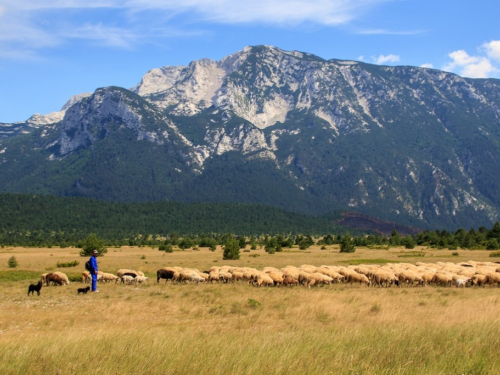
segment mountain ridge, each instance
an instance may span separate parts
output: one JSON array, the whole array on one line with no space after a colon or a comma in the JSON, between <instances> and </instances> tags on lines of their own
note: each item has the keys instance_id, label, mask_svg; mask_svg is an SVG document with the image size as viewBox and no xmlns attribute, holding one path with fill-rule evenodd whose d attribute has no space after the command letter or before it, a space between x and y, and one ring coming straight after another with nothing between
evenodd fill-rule
<instances>
[{"instance_id":1,"label":"mountain ridge","mask_svg":"<svg viewBox=\"0 0 500 375\"><path fill-rule=\"evenodd\" d=\"M60 114L15 124L0 124L1 191L49 193L59 195L81 195L100 199L129 201L162 200L203 201L211 199L271 204L305 213L323 213L336 209L343 209L419 227L441 225L445 227L489 225L499 218L500 198L496 196L500 183L495 162L500 156L500 81L492 79L475 80L428 68L379 66L359 62L333 59L327 60L302 52L288 52L272 46L255 46L246 48L219 61L201 59L183 67L165 67L150 70L132 90L114 87L97 89L94 93L75 98ZM216 181L220 188L210 187L210 181ZM22 171L14 171L16 163Z\"/></svg>"}]
</instances>

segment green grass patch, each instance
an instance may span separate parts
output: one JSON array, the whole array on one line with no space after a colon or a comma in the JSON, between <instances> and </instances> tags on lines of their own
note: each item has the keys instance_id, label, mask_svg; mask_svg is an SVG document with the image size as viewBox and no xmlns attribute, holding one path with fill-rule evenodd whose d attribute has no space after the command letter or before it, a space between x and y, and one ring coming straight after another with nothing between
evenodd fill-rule
<instances>
[{"instance_id":1,"label":"green grass patch","mask_svg":"<svg viewBox=\"0 0 500 375\"><path fill-rule=\"evenodd\" d=\"M496 251L491 253L490 252L489 257L500 257L500 251Z\"/></svg>"},{"instance_id":2,"label":"green grass patch","mask_svg":"<svg viewBox=\"0 0 500 375\"><path fill-rule=\"evenodd\" d=\"M0 271L0 282L11 281L31 280L35 279L39 279L42 275L38 272L34 271L12 270L14 271Z\"/></svg>"},{"instance_id":3,"label":"green grass patch","mask_svg":"<svg viewBox=\"0 0 500 375\"><path fill-rule=\"evenodd\" d=\"M376 264L395 263L400 263L397 261L380 258L375 258L377 259L353 259L341 262L346 263L350 265L369 264Z\"/></svg>"},{"instance_id":4,"label":"green grass patch","mask_svg":"<svg viewBox=\"0 0 500 375\"><path fill-rule=\"evenodd\" d=\"M421 257L425 257L425 253L423 252L417 251L413 251L415 252L408 252L402 253L398 255L396 255L400 258L412 258Z\"/></svg>"},{"instance_id":5,"label":"green grass patch","mask_svg":"<svg viewBox=\"0 0 500 375\"><path fill-rule=\"evenodd\" d=\"M76 261L68 262L57 262L57 267L59 268L63 268L74 267L80 264L79 261L75 260Z\"/></svg>"}]
</instances>

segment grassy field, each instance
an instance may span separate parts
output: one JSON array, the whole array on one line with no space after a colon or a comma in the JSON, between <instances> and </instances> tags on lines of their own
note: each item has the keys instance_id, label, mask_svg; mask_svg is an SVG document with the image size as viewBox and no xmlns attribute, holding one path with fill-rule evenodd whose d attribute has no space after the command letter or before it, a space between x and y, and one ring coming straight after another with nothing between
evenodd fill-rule
<instances>
[{"instance_id":1,"label":"grassy field","mask_svg":"<svg viewBox=\"0 0 500 375\"><path fill-rule=\"evenodd\" d=\"M173 285L157 284L155 278L147 285L101 285L99 294L77 295L78 281L62 287L43 287L40 296L26 296L28 285L35 282L41 273L58 270L71 275L82 273L86 259L78 256L79 249L71 248L32 249L7 247L0 250L0 374L191 374L199 372L223 374L500 374L500 363L497 359L500 342L500 288L373 288L339 285L315 288L257 288L244 284ZM447 250L413 249L372 250L360 248L353 254L340 254L337 248L297 250L270 255L261 250L243 252L239 261L223 261L221 248L212 253L206 249L177 251L168 255L154 248L112 248L99 260L100 270L115 273L120 267L141 270L152 278L158 268L166 266L194 267L204 271L214 265L237 265L254 267L310 264L347 265L351 263L419 262L483 260L491 262L487 251L458 251L458 257ZM56 262L69 262L79 260L78 267L57 269ZM12 255L19 261L18 269L8 269L7 262Z\"/></svg>"}]
</instances>

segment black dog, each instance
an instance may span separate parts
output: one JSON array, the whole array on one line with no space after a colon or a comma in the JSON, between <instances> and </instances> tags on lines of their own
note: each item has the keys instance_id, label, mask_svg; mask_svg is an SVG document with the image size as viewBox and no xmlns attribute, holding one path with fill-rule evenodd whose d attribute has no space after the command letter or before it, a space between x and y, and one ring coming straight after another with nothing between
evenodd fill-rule
<instances>
[{"instance_id":1,"label":"black dog","mask_svg":"<svg viewBox=\"0 0 500 375\"><path fill-rule=\"evenodd\" d=\"M31 292L33 295L35 291L37 292L38 296L40 295L40 291L42 287L42 283L40 280L36 285L34 284L30 284L28 292L28 296L29 296Z\"/></svg>"},{"instance_id":2,"label":"black dog","mask_svg":"<svg viewBox=\"0 0 500 375\"><path fill-rule=\"evenodd\" d=\"M83 288L79 288L77 289L78 293L76 294L84 293L82 294L86 294L90 289L90 287L86 286L88 287Z\"/></svg>"}]
</instances>

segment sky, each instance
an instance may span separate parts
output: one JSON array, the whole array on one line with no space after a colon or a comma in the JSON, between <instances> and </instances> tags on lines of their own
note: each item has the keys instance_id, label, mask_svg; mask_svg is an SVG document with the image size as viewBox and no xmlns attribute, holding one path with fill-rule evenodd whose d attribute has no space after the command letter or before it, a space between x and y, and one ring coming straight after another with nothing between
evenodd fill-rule
<instances>
[{"instance_id":1,"label":"sky","mask_svg":"<svg viewBox=\"0 0 500 375\"><path fill-rule=\"evenodd\" d=\"M128 88L134 87L148 70L165 66L184 65L202 58L217 60L253 45L271 45L287 51L296 50L314 54L324 59L345 59L385 65L406 65L426 67L448 71L470 78L500 78L500 0L254 0L250 1L234 0L0 0L0 122L8 123L26 120L35 113L46 114L59 110L72 95L94 91L98 88L113 85Z\"/></svg>"}]
</instances>

